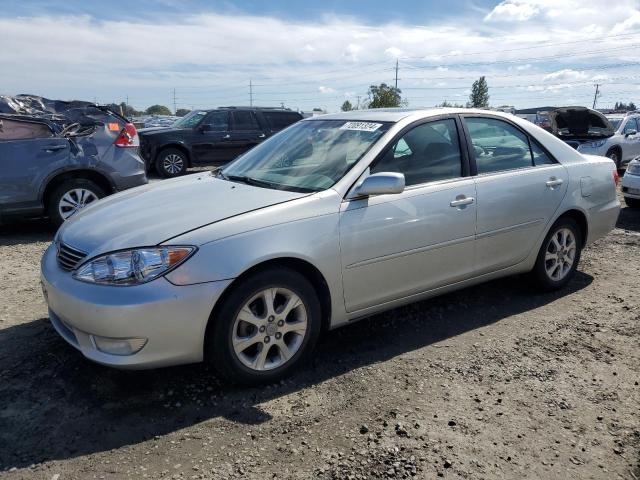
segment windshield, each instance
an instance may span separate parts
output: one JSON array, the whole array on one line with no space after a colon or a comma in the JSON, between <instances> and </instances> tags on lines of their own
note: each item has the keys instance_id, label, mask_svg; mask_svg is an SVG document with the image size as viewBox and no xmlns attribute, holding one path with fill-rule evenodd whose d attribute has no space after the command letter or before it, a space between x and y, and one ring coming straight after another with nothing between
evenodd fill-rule
<instances>
[{"instance_id":1,"label":"windshield","mask_svg":"<svg viewBox=\"0 0 640 480\"><path fill-rule=\"evenodd\" d=\"M207 113L207 111L195 110L190 112L186 115L175 122L172 126L174 128L191 128L197 125Z\"/></svg>"},{"instance_id":2,"label":"windshield","mask_svg":"<svg viewBox=\"0 0 640 480\"><path fill-rule=\"evenodd\" d=\"M332 187L369 149L388 129L391 124L382 122L363 122L339 120L311 120L297 123L272 137L246 153L221 171L219 176L234 181L238 181L268 188L308 192L320 191Z\"/></svg>"},{"instance_id":3,"label":"windshield","mask_svg":"<svg viewBox=\"0 0 640 480\"><path fill-rule=\"evenodd\" d=\"M613 126L613 130L617 130L620 125L620 124L622 121L622 119L620 118L611 118L607 117L609 121Z\"/></svg>"}]
</instances>

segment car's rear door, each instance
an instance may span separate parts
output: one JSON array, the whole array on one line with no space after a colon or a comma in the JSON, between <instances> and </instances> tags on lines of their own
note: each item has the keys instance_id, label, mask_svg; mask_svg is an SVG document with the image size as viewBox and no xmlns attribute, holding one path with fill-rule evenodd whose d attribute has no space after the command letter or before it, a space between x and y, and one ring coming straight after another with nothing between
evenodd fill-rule
<instances>
[{"instance_id":1,"label":"car's rear door","mask_svg":"<svg viewBox=\"0 0 640 480\"><path fill-rule=\"evenodd\" d=\"M231 117L230 150L234 158L240 155L259 143L266 138L266 135L260 126L254 112L249 110L230 110Z\"/></svg>"},{"instance_id":2,"label":"car's rear door","mask_svg":"<svg viewBox=\"0 0 640 480\"><path fill-rule=\"evenodd\" d=\"M401 194L380 195L364 198L348 198L343 201L340 214L340 248L343 270L344 297L347 311L354 312L465 279L472 275L474 260L474 242L476 213L474 180L469 176L467 152L461 146L461 125L455 117L443 117L409 127L391 142L389 148L370 165L370 173L395 172L405 174L406 188Z\"/></svg>"},{"instance_id":3,"label":"car's rear door","mask_svg":"<svg viewBox=\"0 0 640 480\"><path fill-rule=\"evenodd\" d=\"M476 270L477 275L494 271L514 265L524 260L532 250L537 240L546 229L550 220L558 208L567 190L568 176L566 169L551 157L547 151L516 125L502 118L475 115L462 115L468 138L476 185L477 199Z\"/></svg>"}]
</instances>

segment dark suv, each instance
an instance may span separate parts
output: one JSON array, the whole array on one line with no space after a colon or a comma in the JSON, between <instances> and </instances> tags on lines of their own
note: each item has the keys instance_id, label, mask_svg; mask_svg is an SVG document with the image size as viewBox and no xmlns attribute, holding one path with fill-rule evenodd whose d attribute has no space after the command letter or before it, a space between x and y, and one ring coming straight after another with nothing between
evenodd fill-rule
<instances>
[{"instance_id":1,"label":"dark suv","mask_svg":"<svg viewBox=\"0 0 640 480\"><path fill-rule=\"evenodd\" d=\"M213 110L194 110L168 128L152 128L139 130L141 145L141 154L147 164L147 168L154 167L162 177L173 177L183 174L188 167L200 165L219 165L229 162L273 134L302 119L302 114L286 109L250 107L221 107Z\"/></svg>"}]
</instances>

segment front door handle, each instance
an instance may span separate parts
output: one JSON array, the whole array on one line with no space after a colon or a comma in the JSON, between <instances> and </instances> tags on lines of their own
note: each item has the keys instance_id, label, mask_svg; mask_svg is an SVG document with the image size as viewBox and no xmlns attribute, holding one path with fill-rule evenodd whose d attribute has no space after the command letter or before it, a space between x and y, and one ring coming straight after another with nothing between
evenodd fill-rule
<instances>
[{"instance_id":1,"label":"front door handle","mask_svg":"<svg viewBox=\"0 0 640 480\"><path fill-rule=\"evenodd\" d=\"M563 180L562 179L558 179L554 177L552 177L546 182L546 186L550 188L553 188L562 184L563 182Z\"/></svg>"},{"instance_id":2,"label":"front door handle","mask_svg":"<svg viewBox=\"0 0 640 480\"><path fill-rule=\"evenodd\" d=\"M262 133L260 134L259 134L257 138L261 139L266 137L267 136L263 133Z\"/></svg>"},{"instance_id":3,"label":"front door handle","mask_svg":"<svg viewBox=\"0 0 640 480\"><path fill-rule=\"evenodd\" d=\"M67 148L67 146L65 145L50 145L52 146L47 146L42 149L48 152L52 152L62 150Z\"/></svg>"},{"instance_id":4,"label":"front door handle","mask_svg":"<svg viewBox=\"0 0 640 480\"><path fill-rule=\"evenodd\" d=\"M467 197L463 195L458 195L456 199L450 202L450 206L453 207L460 207L468 205L473 204L475 200L473 197Z\"/></svg>"},{"instance_id":5,"label":"front door handle","mask_svg":"<svg viewBox=\"0 0 640 480\"><path fill-rule=\"evenodd\" d=\"M227 134L223 136L223 137L221 138L226 140L231 138L230 134Z\"/></svg>"}]
</instances>

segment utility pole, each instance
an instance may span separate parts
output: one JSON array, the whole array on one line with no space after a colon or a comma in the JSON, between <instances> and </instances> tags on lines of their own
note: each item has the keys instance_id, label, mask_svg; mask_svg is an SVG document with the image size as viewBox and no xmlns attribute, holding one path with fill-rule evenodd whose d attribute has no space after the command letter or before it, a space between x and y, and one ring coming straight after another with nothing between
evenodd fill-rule
<instances>
[{"instance_id":1,"label":"utility pole","mask_svg":"<svg viewBox=\"0 0 640 480\"><path fill-rule=\"evenodd\" d=\"M594 95L593 106L592 108L595 109L596 107L597 97L598 99L599 93L599 86L602 84L595 84L596 90Z\"/></svg>"},{"instance_id":2,"label":"utility pole","mask_svg":"<svg viewBox=\"0 0 640 480\"><path fill-rule=\"evenodd\" d=\"M178 114L177 113L177 109L176 94L176 89L174 86L173 91L173 97L174 115Z\"/></svg>"},{"instance_id":3,"label":"utility pole","mask_svg":"<svg viewBox=\"0 0 640 480\"><path fill-rule=\"evenodd\" d=\"M398 59L396 60L395 73L395 88L397 91L398 85Z\"/></svg>"},{"instance_id":4,"label":"utility pole","mask_svg":"<svg viewBox=\"0 0 640 480\"><path fill-rule=\"evenodd\" d=\"M359 110L360 108L360 100L361 96L359 95L357 95L357 103L356 110Z\"/></svg>"},{"instance_id":5,"label":"utility pole","mask_svg":"<svg viewBox=\"0 0 640 480\"><path fill-rule=\"evenodd\" d=\"M126 97L125 106L125 117L128 117L129 105L129 98L127 93Z\"/></svg>"},{"instance_id":6,"label":"utility pole","mask_svg":"<svg viewBox=\"0 0 640 480\"><path fill-rule=\"evenodd\" d=\"M254 106L253 105L253 88L252 81L250 78L249 85L249 93L250 107Z\"/></svg>"}]
</instances>

